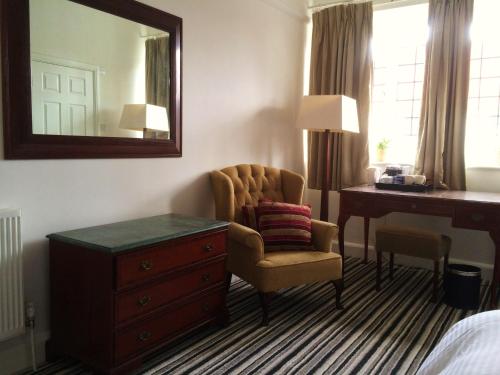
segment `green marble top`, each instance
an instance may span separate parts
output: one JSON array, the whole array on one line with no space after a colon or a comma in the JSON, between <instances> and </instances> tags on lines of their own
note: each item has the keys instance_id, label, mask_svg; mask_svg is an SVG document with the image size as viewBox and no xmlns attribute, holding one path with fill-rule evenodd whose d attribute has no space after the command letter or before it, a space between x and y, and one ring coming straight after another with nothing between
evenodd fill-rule
<instances>
[{"instance_id":1,"label":"green marble top","mask_svg":"<svg viewBox=\"0 0 500 375\"><path fill-rule=\"evenodd\" d=\"M186 216L177 214L168 214L157 216L86 228L73 230L51 234L47 236L49 239L56 240L81 246L92 249L111 253L115 253L139 247L194 234L210 230L227 227L229 223L227 222L203 218Z\"/></svg>"}]
</instances>

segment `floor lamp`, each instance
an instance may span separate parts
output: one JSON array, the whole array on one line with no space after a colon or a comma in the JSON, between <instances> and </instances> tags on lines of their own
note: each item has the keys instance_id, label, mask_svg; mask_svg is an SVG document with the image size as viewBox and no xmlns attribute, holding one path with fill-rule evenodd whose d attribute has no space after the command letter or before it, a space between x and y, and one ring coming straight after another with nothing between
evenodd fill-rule
<instances>
[{"instance_id":1,"label":"floor lamp","mask_svg":"<svg viewBox=\"0 0 500 375\"><path fill-rule=\"evenodd\" d=\"M356 101L349 97L341 95L310 95L302 98L298 117L296 127L299 128L323 132L323 142L325 146L323 157L322 184L321 191L321 201L320 220L325 221L329 220L328 214L329 204L329 193L331 185L331 175L332 169L331 165L332 157L331 151L332 149L330 133L339 133L348 132L359 133L359 129L357 111Z\"/></svg>"}]
</instances>

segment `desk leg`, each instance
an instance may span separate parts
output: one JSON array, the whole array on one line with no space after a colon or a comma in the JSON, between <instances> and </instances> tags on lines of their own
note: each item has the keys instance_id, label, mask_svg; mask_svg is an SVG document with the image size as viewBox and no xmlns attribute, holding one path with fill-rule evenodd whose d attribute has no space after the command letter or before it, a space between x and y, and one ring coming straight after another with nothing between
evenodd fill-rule
<instances>
[{"instance_id":1,"label":"desk leg","mask_svg":"<svg viewBox=\"0 0 500 375\"><path fill-rule=\"evenodd\" d=\"M493 277L491 289L490 302L490 309L497 309L497 289L500 282L500 230L495 231L491 231L490 234L495 246L495 259L494 264Z\"/></svg>"},{"instance_id":2,"label":"desk leg","mask_svg":"<svg viewBox=\"0 0 500 375\"><path fill-rule=\"evenodd\" d=\"M337 223L339 230L338 235L339 251L342 258L342 279L344 279L344 268L345 261L344 263L345 258L344 253L344 231L346 223L350 217L350 215L348 215L340 213L338 218Z\"/></svg>"},{"instance_id":3,"label":"desk leg","mask_svg":"<svg viewBox=\"0 0 500 375\"><path fill-rule=\"evenodd\" d=\"M368 244L369 234L370 218L368 217L364 217L364 263L367 264L368 262Z\"/></svg>"}]
</instances>

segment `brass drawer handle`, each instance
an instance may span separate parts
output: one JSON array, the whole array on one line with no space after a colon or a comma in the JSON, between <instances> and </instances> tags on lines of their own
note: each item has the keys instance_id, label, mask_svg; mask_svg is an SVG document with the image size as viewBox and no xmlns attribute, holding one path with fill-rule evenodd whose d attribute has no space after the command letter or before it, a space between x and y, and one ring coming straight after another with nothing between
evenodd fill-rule
<instances>
[{"instance_id":1,"label":"brass drawer handle","mask_svg":"<svg viewBox=\"0 0 500 375\"><path fill-rule=\"evenodd\" d=\"M141 262L140 266L142 270L146 271L151 270L153 265L152 261L148 260L145 260Z\"/></svg>"},{"instance_id":2,"label":"brass drawer handle","mask_svg":"<svg viewBox=\"0 0 500 375\"><path fill-rule=\"evenodd\" d=\"M138 300L138 304L142 307L146 305L151 301L151 297L147 296L144 296Z\"/></svg>"},{"instance_id":3,"label":"brass drawer handle","mask_svg":"<svg viewBox=\"0 0 500 375\"><path fill-rule=\"evenodd\" d=\"M202 306L202 310L205 312L209 312L210 308L208 304L206 303L205 302Z\"/></svg>"},{"instance_id":4,"label":"brass drawer handle","mask_svg":"<svg viewBox=\"0 0 500 375\"><path fill-rule=\"evenodd\" d=\"M211 277L210 278L210 274L203 274L202 276L202 280L205 282L209 281Z\"/></svg>"},{"instance_id":5,"label":"brass drawer handle","mask_svg":"<svg viewBox=\"0 0 500 375\"><path fill-rule=\"evenodd\" d=\"M214 250L213 244L209 243L210 244L207 244L203 247L206 252L210 252Z\"/></svg>"},{"instance_id":6,"label":"brass drawer handle","mask_svg":"<svg viewBox=\"0 0 500 375\"><path fill-rule=\"evenodd\" d=\"M139 333L138 339L143 342L144 342L151 338L152 335L151 332L146 331Z\"/></svg>"},{"instance_id":7,"label":"brass drawer handle","mask_svg":"<svg viewBox=\"0 0 500 375\"><path fill-rule=\"evenodd\" d=\"M477 222L479 222L484 221L485 217L484 214L479 213L475 213L471 215L471 217L472 221Z\"/></svg>"}]
</instances>

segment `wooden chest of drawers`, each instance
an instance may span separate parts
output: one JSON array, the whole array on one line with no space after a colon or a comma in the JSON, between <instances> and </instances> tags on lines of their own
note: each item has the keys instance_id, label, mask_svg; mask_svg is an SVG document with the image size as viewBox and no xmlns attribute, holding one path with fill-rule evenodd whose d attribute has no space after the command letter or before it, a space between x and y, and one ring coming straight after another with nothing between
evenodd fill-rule
<instances>
[{"instance_id":1,"label":"wooden chest of drawers","mask_svg":"<svg viewBox=\"0 0 500 375\"><path fill-rule=\"evenodd\" d=\"M225 302L225 262L228 223L224 222L170 214L149 218L71 231L49 235L50 244L51 338L47 344L48 360L64 354L78 359L100 373L124 373L141 364L143 358L187 332L213 322L225 325L228 318Z\"/></svg>"}]
</instances>

